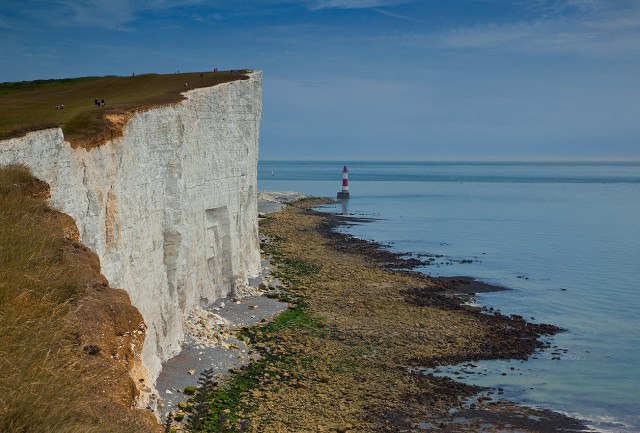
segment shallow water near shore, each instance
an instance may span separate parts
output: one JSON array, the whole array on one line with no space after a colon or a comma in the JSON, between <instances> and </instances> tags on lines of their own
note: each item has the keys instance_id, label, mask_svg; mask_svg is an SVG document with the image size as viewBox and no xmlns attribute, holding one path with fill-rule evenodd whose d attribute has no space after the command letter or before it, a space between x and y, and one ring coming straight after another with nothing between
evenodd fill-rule
<instances>
[{"instance_id":1,"label":"shallow water near shore","mask_svg":"<svg viewBox=\"0 0 640 433\"><path fill-rule=\"evenodd\" d=\"M476 302L499 309L505 314L519 314L531 321L556 324L568 330L548 340L554 348L536 354L528 361L488 361L477 363L469 374L458 374L465 382L504 389L504 395L512 400L565 412L587 420L601 431L640 432L640 318L640 163L425 163L359 162L349 164L351 199L338 205L326 207L326 211L375 218L373 222L345 227L344 231L359 237L389 244L392 250L441 256L417 270L439 276L466 275L513 289L505 292L478 294ZM333 197L340 188L342 164L327 162L297 162L261 162L259 166L259 190L294 190L307 194ZM455 367L449 372L455 376L460 370Z\"/></svg>"}]
</instances>

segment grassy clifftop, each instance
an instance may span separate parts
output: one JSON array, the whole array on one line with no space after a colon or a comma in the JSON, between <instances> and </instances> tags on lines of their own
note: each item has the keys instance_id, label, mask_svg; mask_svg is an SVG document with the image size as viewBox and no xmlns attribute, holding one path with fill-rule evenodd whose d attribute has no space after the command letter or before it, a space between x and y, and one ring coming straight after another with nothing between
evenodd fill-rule
<instances>
[{"instance_id":1,"label":"grassy clifftop","mask_svg":"<svg viewBox=\"0 0 640 433\"><path fill-rule=\"evenodd\" d=\"M54 80L41 80L26 82L10 82L0 83L0 139L23 136L26 132L53 127L61 127L66 137L72 144L87 147L98 145L120 132L109 121L109 115L128 114L155 106L174 103L184 99L181 93L189 89L213 86L225 82L247 79L246 71L239 71L169 74L148 74L125 77L89 77ZM100 107L95 105L95 98L105 100L105 107ZM55 109L60 105L64 105L64 109Z\"/></svg>"}]
</instances>

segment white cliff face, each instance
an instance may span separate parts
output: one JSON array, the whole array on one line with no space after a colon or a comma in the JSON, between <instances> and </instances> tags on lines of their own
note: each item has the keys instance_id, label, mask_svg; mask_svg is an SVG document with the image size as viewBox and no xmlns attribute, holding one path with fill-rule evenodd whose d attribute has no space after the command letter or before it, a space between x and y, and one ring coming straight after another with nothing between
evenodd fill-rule
<instances>
[{"instance_id":1,"label":"white cliff face","mask_svg":"<svg viewBox=\"0 0 640 433\"><path fill-rule=\"evenodd\" d=\"M24 137L0 142L0 164L21 163L31 168L35 176L51 184L52 205L73 217L81 234L82 242L99 255L103 273L113 287L125 289L148 326L142 358L154 381L164 361L178 353L183 336L183 317L193 308L226 296L259 272L260 262L258 241L256 184L262 77L261 72L253 72L250 78L188 92L186 101L136 114L125 126L124 136L90 150L74 149L66 142L60 129L49 129L30 133Z\"/></svg>"}]
</instances>

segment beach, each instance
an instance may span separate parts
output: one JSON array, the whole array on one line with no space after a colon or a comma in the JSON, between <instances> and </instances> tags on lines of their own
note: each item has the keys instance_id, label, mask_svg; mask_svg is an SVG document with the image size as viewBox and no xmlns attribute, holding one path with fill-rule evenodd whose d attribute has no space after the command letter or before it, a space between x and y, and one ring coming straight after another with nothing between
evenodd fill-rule
<instances>
[{"instance_id":1,"label":"beach","mask_svg":"<svg viewBox=\"0 0 640 433\"><path fill-rule=\"evenodd\" d=\"M503 388L505 397L520 404L562 412L581 419L598 431L629 433L640 431L640 366L637 362L640 339L637 311L640 301L638 286L640 191L638 163L572 162L443 162L361 161L349 163L351 199L317 208L323 212L348 216L355 219L336 230L364 240L374 240L392 251L426 262L413 270L434 277L471 276L480 281L508 289L496 292L475 291L469 303L520 316L531 322L553 324L567 330L548 338L552 350L538 351L526 360L500 360L477 362L475 369L457 365L439 372L471 385ZM275 161L259 164L259 188L267 190L295 190L315 196L336 196L342 165L326 161L287 162Z\"/></svg>"},{"instance_id":2,"label":"beach","mask_svg":"<svg viewBox=\"0 0 640 433\"><path fill-rule=\"evenodd\" d=\"M274 432L333 431L343 432L398 431L511 431L540 432L581 431L585 427L578 421L553 412L517 406L500 398L500 389L487 390L479 397L480 388L424 373L423 368L485 359L526 358L546 344L540 338L561 331L553 325L527 323L522 317L492 313L485 308L469 306L455 292L464 281L436 279L404 269L416 265L376 244L335 231L340 225L353 223L347 218L312 210L326 201L308 198L270 215L261 222L261 232L267 237L262 246L265 253L276 263L287 290L294 296L289 308L299 312L301 319L291 326L255 328L248 334L251 344L270 355L264 374L244 397L244 405L238 416L249 420L254 431Z\"/></svg>"}]
</instances>

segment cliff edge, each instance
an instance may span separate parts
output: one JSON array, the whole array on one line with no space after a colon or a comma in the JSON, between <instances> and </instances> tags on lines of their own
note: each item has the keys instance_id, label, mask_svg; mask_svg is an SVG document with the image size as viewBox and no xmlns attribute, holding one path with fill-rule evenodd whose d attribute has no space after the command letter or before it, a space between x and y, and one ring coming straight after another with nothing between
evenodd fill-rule
<instances>
[{"instance_id":1,"label":"cliff edge","mask_svg":"<svg viewBox=\"0 0 640 433\"><path fill-rule=\"evenodd\" d=\"M146 329L141 314L131 305L127 292L110 288L107 281L100 271L100 263L96 255L78 241L79 237L74 221L68 216L48 207L49 185L32 177L25 166L0 167L0 393L0 432L75 433L148 433L161 431L155 417L147 411L131 409L144 383L133 379L141 368L140 356Z\"/></svg>"},{"instance_id":2,"label":"cliff edge","mask_svg":"<svg viewBox=\"0 0 640 433\"><path fill-rule=\"evenodd\" d=\"M258 274L260 266L257 224L256 179L262 84L262 72L249 72L249 78L185 92L184 101L135 113L123 126L123 135L94 148L72 147L58 127L32 132L22 137L0 141L0 165L20 163L29 167L35 176L51 185L51 205L75 219L82 243L97 254L102 265L102 271L112 286L124 289L142 315L148 329L141 357L153 382L157 376L163 361L178 353L184 336L183 317L196 307L232 293L247 283L247 278Z\"/></svg>"}]
</instances>

